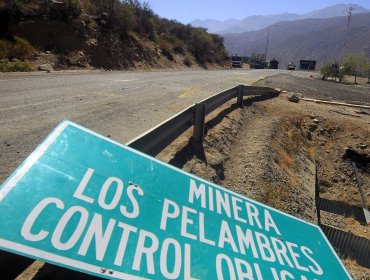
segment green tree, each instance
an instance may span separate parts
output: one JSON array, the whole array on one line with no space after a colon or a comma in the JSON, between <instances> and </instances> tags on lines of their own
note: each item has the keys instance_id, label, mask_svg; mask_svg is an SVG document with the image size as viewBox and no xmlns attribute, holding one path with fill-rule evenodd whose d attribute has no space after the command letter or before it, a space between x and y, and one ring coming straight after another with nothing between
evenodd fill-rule
<instances>
[{"instance_id":1,"label":"green tree","mask_svg":"<svg viewBox=\"0 0 370 280\"><path fill-rule=\"evenodd\" d=\"M368 58L366 63L365 70L366 76L368 79L367 83L370 83L370 58Z\"/></svg>"},{"instance_id":2,"label":"green tree","mask_svg":"<svg viewBox=\"0 0 370 280\"><path fill-rule=\"evenodd\" d=\"M326 80L328 77L333 76L333 68L331 63L326 63L320 70L321 74L323 75L322 80Z\"/></svg>"},{"instance_id":3,"label":"green tree","mask_svg":"<svg viewBox=\"0 0 370 280\"><path fill-rule=\"evenodd\" d=\"M343 75L353 75L355 78L355 83L357 83L357 77L360 76L364 76L366 71L368 60L368 58L365 53L355 53L353 54L346 54L343 59L342 64L342 71Z\"/></svg>"},{"instance_id":4,"label":"green tree","mask_svg":"<svg viewBox=\"0 0 370 280\"><path fill-rule=\"evenodd\" d=\"M206 33L206 30L202 28L197 28L192 31L189 42L190 43L190 47L189 48L192 53L195 57L200 63L204 63L208 61L212 51L212 42L213 44L212 38L210 34Z\"/></svg>"}]
</instances>

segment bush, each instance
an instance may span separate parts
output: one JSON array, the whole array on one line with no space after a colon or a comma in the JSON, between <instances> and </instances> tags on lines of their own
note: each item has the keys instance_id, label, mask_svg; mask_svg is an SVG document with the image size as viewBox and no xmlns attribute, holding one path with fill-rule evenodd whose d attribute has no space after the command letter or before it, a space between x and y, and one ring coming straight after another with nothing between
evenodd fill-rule
<instances>
[{"instance_id":1,"label":"bush","mask_svg":"<svg viewBox=\"0 0 370 280\"><path fill-rule=\"evenodd\" d=\"M207 63L217 63L223 65L225 61L226 54L225 49L223 45L223 40L220 36L212 34L207 33L205 29L201 28L193 28L190 38L187 42L188 44L188 48L194 56L198 62L202 64Z\"/></svg>"},{"instance_id":2,"label":"bush","mask_svg":"<svg viewBox=\"0 0 370 280\"><path fill-rule=\"evenodd\" d=\"M87 0L68 0L67 3L67 7L73 11L77 15L81 15L79 14L85 13L91 10L91 1Z\"/></svg>"},{"instance_id":3,"label":"bush","mask_svg":"<svg viewBox=\"0 0 370 280\"><path fill-rule=\"evenodd\" d=\"M341 69L343 73L343 75L353 75L355 78L355 84L357 81L357 76L361 76L365 77L367 71L366 70L368 63L369 59L365 53L354 53L350 54L346 54L343 59Z\"/></svg>"},{"instance_id":4,"label":"bush","mask_svg":"<svg viewBox=\"0 0 370 280\"><path fill-rule=\"evenodd\" d=\"M159 47L160 49L163 54L171 61L174 59L172 54L171 51L172 47L171 47L170 43L167 42L162 40L161 42L160 40Z\"/></svg>"},{"instance_id":5,"label":"bush","mask_svg":"<svg viewBox=\"0 0 370 280\"><path fill-rule=\"evenodd\" d=\"M328 63L324 65L320 70L320 71L323 76L322 80L326 80L328 77L333 76L333 68L331 63Z\"/></svg>"},{"instance_id":6,"label":"bush","mask_svg":"<svg viewBox=\"0 0 370 280\"><path fill-rule=\"evenodd\" d=\"M0 60L0 72L29 72L34 70L34 68L30 62L26 61L10 61L6 59L2 59L4 60Z\"/></svg>"},{"instance_id":7,"label":"bush","mask_svg":"<svg viewBox=\"0 0 370 280\"><path fill-rule=\"evenodd\" d=\"M25 39L21 38L17 36L14 36L15 43L12 49L11 54L10 56L13 58L22 59L20 60L28 59L34 56L36 52L35 48Z\"/></svg>"},{"instance_id":8,"label":"bush","mask_svg":"<svg viewBox=\"0 0 370 280\"><path fill-rule=\"evenodd\" d=\"M184 54L186 52L186 48L187 48L185 43L181 40L180 39L176 39L174 43L174 47L173 48L175 53L182 54Z\"/></svg>"},{"instance_id":9,"label":"bush","mask_svg":"<svg viewBox=\"0 0 370 280\"><path fill-rule=\"evenodd\" d=\"M9 57L11 53L13 47L12 43L6 40L0 40L0 59L4 59Z\"/></svg>"},{"instance_id":10,"label":"bush","mask_svg":"<svg viewBox=\"0 0 370 280\"><path fill-rule=\"evenodd\" d=\"M200 28L196 28L192 33L189 42L189 48L191 52L200 63L205 63L209 61L212 50L212 38L210 34L206 33L205 29Z\"/></svg>"},{"instance_id":11,"label":"bush","mask_svg":"<svg viewBox=\"0 0 370 280\"><path fill-rule=\"evenodd\" d=\"M185 57L183 61L186 66L191 67L193 65L192 58L190 55L189 55L185 56Z\"/></svg>"},{"instance_id":12,"label":"bush","mask_svg":"<svg viewBox=\"0 0 370 280\"><path fill-rule=\"evenodd\" d=\"M18 59L23 60L32 58L35 55L36 51L35 49L27 40L17 36L14 36L14 44L7 40L0 40L0 59L6 59L4 58L11 59L15 58Z\"/></svg>"}]
</instances>

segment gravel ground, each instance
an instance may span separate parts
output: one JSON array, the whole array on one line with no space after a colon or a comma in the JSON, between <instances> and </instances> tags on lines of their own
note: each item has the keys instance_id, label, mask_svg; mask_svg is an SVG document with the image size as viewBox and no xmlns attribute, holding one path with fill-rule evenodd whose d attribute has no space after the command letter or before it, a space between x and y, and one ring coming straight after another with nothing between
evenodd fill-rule
<instances>
[{"instance_id":1,"label":"gravel ground","mask_svg":"<svg viewBox=\"0 0 370 280\"><path fill-rule=\"evenodd\" d=\"M361 102L370 104L370 85L363 84L361 85L350 85L321 80L321 76L316 74L310 75L313 77L308 79L301 77L293 76L289 74L284 74L266 78L258 82L258 85L273 87L292 92L303 94L305 97L322 99L327 100L333 100L349 102Z\"/></svg>"},{"instance_id":2,"label":"gravel ground","mask_svg":"<svg viewBox=\"0 0 370 280\"><path fill-rule=\"evenodd\" d=\"M230 112L225 116L222 112L215 113L210 119L206 127L206 136L203 150L199 152L191 148L186 140L191 136L191 131L181 137L159 156L163 160L178 166L185 170L227 187L232 190L314 223L316 214L314 203L314 178L315 174L313 160L319 164L319 180L325 187L321 196L327 199L334 200L361 207L361 200L355 180L343 167L342 155L349 145L370 154L370 110L319 104L301 101L297 104L289 102L283 93L279 98L253 104L243 110L237 109ZM334 97L341 96L345 101L344 87L355 102L365 102L367 95L366 88L352 87L323 81L313 78L293 77L289 75L280 75L261 80L256 84L262 86L278 87L284 90L302 93L309 97L338 100ZM370 234L366 227L358 222L329 213L322 212L323 222L327 225L370 239ZM370 269L359 266L355 261L347 259L343 261L355 280L369 280ZM361 176L365 186L370 185L370 175L365 172ZM365 192L370 203L370 189L366 187Z\"/></svg>"}]
</instances>

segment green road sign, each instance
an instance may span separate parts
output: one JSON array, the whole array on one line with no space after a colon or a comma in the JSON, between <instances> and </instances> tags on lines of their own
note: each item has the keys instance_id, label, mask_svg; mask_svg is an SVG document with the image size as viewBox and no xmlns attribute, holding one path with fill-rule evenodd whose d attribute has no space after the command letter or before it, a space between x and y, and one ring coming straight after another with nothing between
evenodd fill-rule
<instances>
[{"instance_id":1,"label":"green road sign","mask_svg":"<svg viewBox=\"0 0 370 280\"><path fill-rule=\"evenodd\" d=\"M63 121L0 188L0 248L9 251L106 278L127 279L295 279L305 280L320 279L352 279L349 275L319 227L244 197L166 164L68 121Z\"/></svg>"}]
</instances>

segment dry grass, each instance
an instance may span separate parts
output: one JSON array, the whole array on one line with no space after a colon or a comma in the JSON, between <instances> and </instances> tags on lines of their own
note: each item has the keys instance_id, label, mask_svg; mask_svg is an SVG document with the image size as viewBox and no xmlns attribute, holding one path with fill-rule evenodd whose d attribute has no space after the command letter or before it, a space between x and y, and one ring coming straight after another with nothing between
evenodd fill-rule
<instances>
[{"instance_id":1,"label":"dry grass","mask_svg":"<svg viewBox=\"0 0 370 280\"><path fill-rule=\"evenodd\" d=\"M288 209L287 203L282 200L282 198L290 196L288 191L285 187L281 186L274 186L270 183L266 183L263 187L264 188L263 193L263 202L268 205L275 208L279 209L283 211L287 211Z\"/></svg>"},{"instance_id":2,"label":"dry grass","mask_svg":"<svg viewBox=\"0 0 370 280\"><path fill-rule=\"evenodd\" d=\"M315 148L316 147L311 147L307 148L307 155L309 159L314 160L317 152Z\"/></svg>"},{"instance_id":3,"label":"dry grass","mask_svg":"<svg viewBox=\"0 0 370 280\"><path fill-rule=\"evenodd\" d=\"M298 132L294 129L288 129L287 132L287 136L290 137L288 138L293 140L295 137L296 139L297 133Z\"/></svg>"},{"instance_id":4,"label":"dry grass","mask_svg":"<svg viewBox=\"0 0 370 280\"><path fill-rule=\"evenodd\" d=\"M14 42L11 42L7 40L0 40L0 59L14 59L24 60L28 59L33 58L36 52L35 48L25 39L17 36L14 36Z\"/></svg>"},{"instance_id":5,"label":"dry grass","mask_svg":"<svg viewBox=\"0 0 370 280\"><path fill-rule=\"evenodd\" d=\"M33 65L29 62L27 61L10 61L6 59L2 59L4 60L0 60L0 72L28 72L33 71L35 70Z\"/></svg>"},{"instance_id":6,"label":"dry grass","mask_svg":"<svg viewBox=\"0 0 370 280\"><path fill-rule=\"evenodd\" d=\"M281 167L287 170L291 168L295 161L294 159L286 150L282 149L277 149L276 151L280 158L280 162L279 163Z\"/></svg>"}]
</instances>

